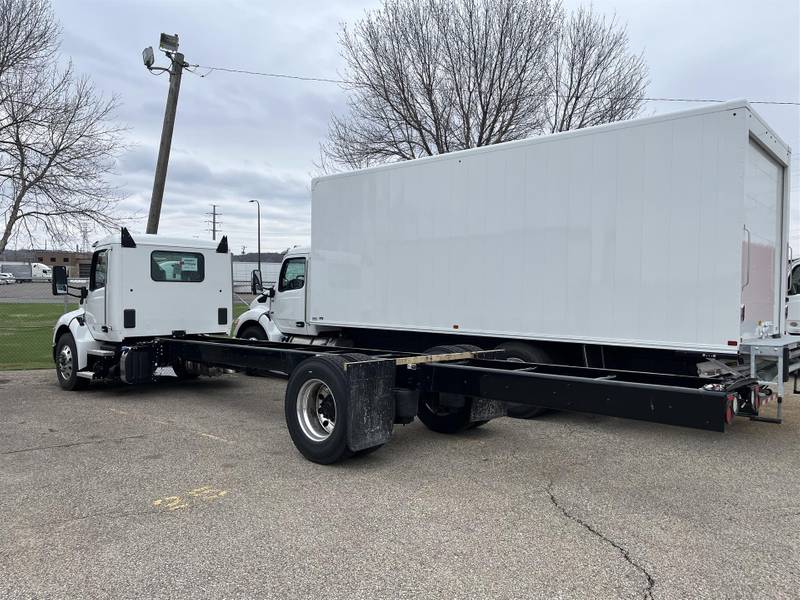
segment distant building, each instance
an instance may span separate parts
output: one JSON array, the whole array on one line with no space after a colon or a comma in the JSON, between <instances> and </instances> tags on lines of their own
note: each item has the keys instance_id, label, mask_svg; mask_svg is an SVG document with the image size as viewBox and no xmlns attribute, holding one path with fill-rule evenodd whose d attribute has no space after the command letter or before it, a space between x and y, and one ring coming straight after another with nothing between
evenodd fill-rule
<instances>
[{"instance_id":1,"label":"distant building","mask_svg":"<svg viewBox=\"0 0 800 600\"><path fill-rule=\"evenodd\" d=\"M91 253L85 252L34 249L32 250L8 250L0 255L0 261L40 263L50 267L59 265L67 267L68 277L88 277L91 264Z\"/></svg>"}]
</instances>

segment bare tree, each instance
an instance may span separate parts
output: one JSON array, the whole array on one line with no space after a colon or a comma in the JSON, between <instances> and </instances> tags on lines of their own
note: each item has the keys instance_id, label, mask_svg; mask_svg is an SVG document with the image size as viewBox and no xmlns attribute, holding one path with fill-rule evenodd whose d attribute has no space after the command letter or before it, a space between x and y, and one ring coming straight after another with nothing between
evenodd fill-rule
<instances>
[{"instance_id":1,"label":"bare tree","mask_svg":"<svg viewBox=\"0 0 800 600\"><path fill-rule=\"evenodd\" d=\"M58 43L60 33L47 0L0 0L0 208L6 219L0 243L0 252L4 250L12 236L25 235L32 243L38 233L44 233L53 240L64 242L87 219L107 228L114 223L113 210L119 199L116 190L107 182L115 154L120 145L120 128L110 122L116 102L102 98L96 93L88 79L75 76L71 64L62 69L56 64Z\"/></svg>"},{"instance_id":2,"label":"bare tree","mask_svg":"<svg viewBox=\"0 0 800 600\"><path fill-rule=\"evenodd\" d=\"M543 132L574 128L632 116L639 110L647 72L642 57L631 57L624 29L582 10L568 20L558 0L384 0L382 7L367 14L351 28L344 26L339 40L347 65L345 89L349 92L347 115L332 117L328 139L321 147L322 169L359 168L382 162L404 160L518 139ZM567 61L565 56L569 51L575 55Z\"/></svg>"},{"instance_id":3,"label":"bare tree","mask_svg":"<svg viewBox=\"0 0 800 600\"><path fill-rule=\"evenodd\" d=\"M581 128L630 118L640 113L647 84L647 68L642 56L630 53L627 31L618 25L615 18L608 19L595 15L591 9L580 8L563 23L554 37L553 50L548 70L547 131L555 132Z\"/></svg>"}]
</instances>

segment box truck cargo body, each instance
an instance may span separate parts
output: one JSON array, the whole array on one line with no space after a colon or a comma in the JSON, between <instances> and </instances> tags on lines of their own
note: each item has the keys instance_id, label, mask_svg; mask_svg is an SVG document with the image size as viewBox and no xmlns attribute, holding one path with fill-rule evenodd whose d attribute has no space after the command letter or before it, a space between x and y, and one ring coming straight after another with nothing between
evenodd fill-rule
<instances>
[{"instance_id":1,"label":"box truck cargo body","mask_svg":"<svg viewBox=\"0 0 800 600\"><path fill-rule=\"evenodd\" d=\"M312 183L312 243L308 262L305 319L312 334L333 328L381 330L732 354L748 339L784 332L790 150L748 104L743 101L534 138L319 178Z\"/></svg>"}]
</instances>

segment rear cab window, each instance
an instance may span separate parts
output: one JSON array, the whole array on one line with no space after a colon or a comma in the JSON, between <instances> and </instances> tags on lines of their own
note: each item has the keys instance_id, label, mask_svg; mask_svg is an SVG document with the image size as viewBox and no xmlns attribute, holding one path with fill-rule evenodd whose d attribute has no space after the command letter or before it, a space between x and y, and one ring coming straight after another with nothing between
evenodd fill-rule
<instances>
[{"instance_id":1,"label":"rear cab window","mask_svg":"<svg viewBox=\"0 0 800 600\"><path fill-rule=\"evenodd\" d=\"M202 253L175 251L168 251L158 250L152 252L150 261L151 277L154 281L175 282L202 282L204 278L204 257Z\"/></svg>"}]
</instances>

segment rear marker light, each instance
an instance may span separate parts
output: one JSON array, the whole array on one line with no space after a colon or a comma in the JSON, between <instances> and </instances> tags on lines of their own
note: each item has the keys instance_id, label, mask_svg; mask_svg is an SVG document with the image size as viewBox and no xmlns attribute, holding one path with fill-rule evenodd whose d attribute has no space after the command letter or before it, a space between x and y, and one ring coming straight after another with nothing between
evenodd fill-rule
<instances>
[{"instance_id":1,"label":"rear marker light","mask_svg":"<svg viewBox=\"0 0 800 600\"><path fill-rule=\"evenodd\" d=\"M728 346L734 346L734 347L738 345L738 342L734 340L728 340L727 343Z\"/></svg>"},{"instance_id":2,"label":"rear marker light","mask_svg":"<svg viewBox=\"0 0 800 600\"><path fill-rule=\"evenodd\" d=\"M726 403L725 408L724 417L724 421L726 425L730 425L734 418L735 412L735 408L734 406L735 402L735 398L734 394L728 394Z\"/></svg>"}]
</instances>

